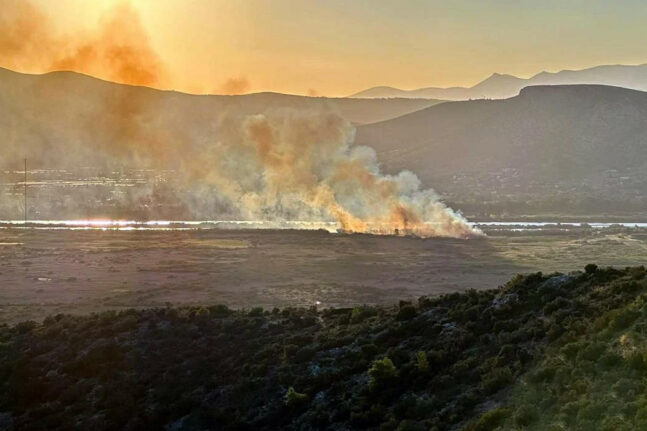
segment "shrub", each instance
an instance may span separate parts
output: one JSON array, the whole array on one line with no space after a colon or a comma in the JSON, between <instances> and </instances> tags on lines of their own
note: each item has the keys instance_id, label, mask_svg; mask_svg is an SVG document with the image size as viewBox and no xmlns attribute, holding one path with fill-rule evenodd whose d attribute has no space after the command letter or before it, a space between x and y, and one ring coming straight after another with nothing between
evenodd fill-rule
<instances>
[{"instance_id":1,"label":"shrub","mask_svg":"<svg viewBox=\"0 0 647 431\"><path fill-rule=\"evenodd\" d=\"M537 419L538 415L537 409L533 406L527 405L523 405L518 408L514 415L514 424L520 427L525 427L529 425Z\"/></svg>"},{"instance_id":2,"label":"shrub","mask_svg":"<svg viewBox=\"0 0 647 431\"><path fill-rule=\"evenodd\" d=\"M232 314L234 312L225 305L222 304L218 304L213 306L209 307L209 309L211 316L216 317L226 317Z\"/></svg>"},{"instance_id":3,"label":"shrub","mask_svg":"<svg viewBox=\"0 0 647 431\"><path fill-rule=\"evenodd\" d=\"M606 350L606 345L602 342L593 342L591 343L586 343L581 350L577 353L577 357L576 357L578 361L589 361L596 362L599 358Z\"/></svg>"},{"instance_id":4,"label":"shrub","mask_svg":"<svg viewBox=\"0 0 647 431\"><path fill-rule=\"evenodd\" d=\"M589 274L593 274L597 271L598 267L596 264L589 263L591 264L587 264L584 269L585 269L585 273Z\"/></svg>"},{"instance_id":5,"label":"shrub","mask_svg":"<svg viewBox=\"0 0 647 431\"><path fill-rule=\"evenodd\" d=\"M569 300L560 296L556 298L544 306L543 311L545 315L549 315L560 309L570 308L572 306L572 302Z\"/></svg>"},{"instance_id":6,"label":"shrub","mask_svg":"<svg viewBox=\"0 0 647 431\"><path fill-rule=\"evenodd\" d=\"M263 311L264 311L262 307L255 307L251 309L248 314L251 317L258 317L263 315Z\"/></svg>"},{"instance_id":7,"label":"shrub","mask_svg":"<svg viewBox=\"0 0 647 431\"><path fill-rule=\"evenodd\" d=\"M624 329L628 327L640 316L640 312L636 310L628 309L624 309L626 310L621 310L613 314L615 314L610 322L610 327L616 330L620 330Z\"/></svg>"},{"instance_id":8,"label":"shrub","mask_svg":"<svg viewBox=\"0 0 647 431\"><path fill-rule=\"evenodd\" d=\"M365 344L361 346L361 354L363 359L369 360L375 356L379 351L378 347L374 344L372 343L368 343L370 344Z\"/></svg>"},{"instance_id":9,"label":"shrub","mask_svg":"<svg viewBox=\"0 0 647 431\"><path fill-rule=\"evenodd\" d=\"M351 323L360 323L366 319L373 316L377 315L377 311L371 307L365 306L354 307L351 313L350 319Z\"/></svg>"},{"instance_id":10,"label":"shrub","mask_svg":"<svg viewBox=\"0 0 647 431\"><path fill-rule=\"evenodd\" d=\"M400 308L396 317L396 319L400 321L409 320L415 317L417 313L415 308L411 305L404 305L404 306Z\"/></svg>"},{"instance_id":11,"label":"shrub","mask_svg":"<svg viewBox=\"0 0 647 431\"><path fill-rule=\"evenodd\" d=\"M397 370L394 365L392 361L387 357L380 360L375 360L372 365L368 372L370 379L370 387L375 388L388 383L392 381L397 375Z\"/></svg>"},{"instance_id":12,"label":"shrub","mask_svg":"<svg viewBox=\"0 0 647 431\"><path fill-rule=\"evenodd\" d=\"M284 403L287 407L292 408L298 408L302 407L307 404L309 398L307 394L302 393L298 393L293 387L289 387L285 395Z\"/></svg>"},{"instance_id":13,"label":"shrub","mask_svg":"<svg viewBox=\"0 0 647 431\"><path fill-rule=\"evenodd\" d=\"M502 408L496 408L498 409L491 410L482 415L476 423L471 427L466 428L470 431L489 431L494 430L498 427L502 425L510 413L509 410Z\"/></svg>"},{"instance_id":14,"label":"shrub","mask_svg":"<svg viewBox=\"0 0 647 431\"><path fill-rule=\"evenodd\" d=\"M18 323L15 327L16 331L20 334L25 334L31 331L37 327L37 323L31 320L27 321L25 321Z\"/></svg>"},{"instance_id":15,"label":"shrub","mask_svg":"<svg viewBox=\"0 0 647 431\"><path fill-rule=\"evenodd\" d=\"M196 316L199 317L204 318L209 317L210 313L210 312L207 308L203 307L200 307L196 312Z\"/></svg>"},{"instance_id":16,"label":"shrub","mask_svg":"<svg viewBox=\"0 0 647 431\"><path fill-rule=\"evenodd\" d=\"M494 370L489 373L482 378L482 386L484 390L488 393L493 393L503 388L512 383L513 379L513 375L509 368L505 367Z\"/></svg>"},{"instance_id":17,"label":"shrub","mask_svg":"<svg viewBox=\"0 0 647 431\"><path fill-rule=\"evenodd\" d=\"M417 369L422 372L424 372L428 371L429 366L427 356L425 352L423 351L418 351L416 355L417 359Z\"/></svg>"},{"instance_id":18,"label":"shrub","mask_svg":"<svg viewBox=\"0 0 647 431\"><path fill-rule=\"evenodd\" d=\"M428 428L422 423L410 420L402 420L396 429L396 431L426 431Z\"/></svg>"}]
</instances>

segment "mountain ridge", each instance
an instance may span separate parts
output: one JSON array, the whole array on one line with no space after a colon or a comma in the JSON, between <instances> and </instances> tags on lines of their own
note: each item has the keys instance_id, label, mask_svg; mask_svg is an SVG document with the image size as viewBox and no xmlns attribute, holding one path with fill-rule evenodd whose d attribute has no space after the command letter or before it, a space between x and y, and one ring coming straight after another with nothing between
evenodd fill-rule
<instances>
[{"instance_id":1,"label":"mountain ridge","mask_svg":"<svg viewBox=\"0 0 647 431\"><path fill-rule=\"evenodd\" d=\"M423 98L441 98L445 100L494 99L508 98L516 95L523 87L542 84L554 85L575 84L590 84L609 85L638 90L647 91L647 63L635 65L602 65L576 70L565 69L557 72L542 71L528 78L522 78L507 74L495 73L470 87L425 87L409 90L405 90L388 86L377 86L353 94L347 97L356 98L377 98L400 97Z\"/></svg>"},{"instance_id":2,"label":"mountain ridge","mask_svg":"<svg viewBox=\"0 0 647 431\"><path fill-rule=\"evenodd\" d=\"M340 97L305 96L272 92L261 92L239 95L199 94L187 93L175 90L167 90L146 86L123 84L72 71L57 71L40 74L23 73L0 67L0 100L5 99L11 91L11 86L23 85L27 87L41 86L49 82L54 86L69 85L75 88L86 87L90 90L98 89L104 94L114 91L141 95L158 99L163 98L188 101L198 101L203 104L211 104L217 108L232 105L241 106L246 104L252 105L251 110L261 109L253 105L294 107L301 108L310 107L330 109L337 112L352 123L359 124L374 122L396 117L435 104L445 102L441 100L422 99L416 100L408 98L372 101L369 106L359 100Z\"/></svg>"}]
</instances>

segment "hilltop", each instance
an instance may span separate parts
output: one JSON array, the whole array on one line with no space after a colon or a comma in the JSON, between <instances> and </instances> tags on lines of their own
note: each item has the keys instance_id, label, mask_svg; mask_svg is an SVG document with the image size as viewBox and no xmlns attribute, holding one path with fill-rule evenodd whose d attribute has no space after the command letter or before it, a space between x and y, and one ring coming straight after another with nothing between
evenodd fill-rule
<instances>
[{"instance_id":1,"label":"hilltop","mask_svg":"<svg viewBox=\"0 0 647 431\"><path fill-rule=\"evenodd\" d=\"M97 146L111 147L117 141L142 136L148 139L179 139L216 140L218 136L218 120L223 114L234 115L260 114L269 110L288 109L333 112L355 124L375 122L397 117L442 102L437 100L390 99L370 100L297 96L273 93L259 93L239 96L195 95L113 83L73 72L53 72L41 75L23 74L0 68L0 133L5 137L0 145L3 154L0 160L14 158L21 159L26 153L32 158L50 148L77 142L85 142ZM44 156L51 167L57 161Z\"/></svg>"}]
</instances>

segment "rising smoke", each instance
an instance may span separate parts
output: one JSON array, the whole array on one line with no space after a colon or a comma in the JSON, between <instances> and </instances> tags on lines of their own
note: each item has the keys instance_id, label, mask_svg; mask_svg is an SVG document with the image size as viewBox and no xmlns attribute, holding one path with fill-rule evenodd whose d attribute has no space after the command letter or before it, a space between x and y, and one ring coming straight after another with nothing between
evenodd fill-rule
<instances>
[{"instance_id":1,"label":"rising smoke","mask_svg":"<svg viewBox=\"0 0 647 431\"><path fill-rule=\"evenodd\" d=\"M227 95L235 95L247 93L249 90L251 85L249 79L243 75L239 77L233 77L226 80L217 91L217 93Z\"/></svg>"},{"instance_id":2,"label":"rising smoke","mask_svg":"<svg viewBox=\"0 0 647 431\"><path fill-rule=\"evenodd\" d=\"M166 77L166 72L158 56L152 48L147 34L143 27L138 14L127 1L114 6L102 17L96 30L92 30L82 34L62 34L58 33L47 16L27 0L1 0L0 27L0 66L15 70L31 72L43 72L63 70L70 70L125 84L152 86L160 85Z\"/></svg>"},{"instance_id":3,"label":"rising smoke","mask_svg":"<svg viewBox=\"0 0 647 431\"><path fill-rule=\"evenodd\" d=\"M118 201L119 207L150 206L163 195L180 204L186 216L198 219L224 219L283 221L334 221L345 231L428 236L468 237L479 234L461 216L445 206L432 190L422 188L416 176L407 170L395 175L382 175L373 149L353 145L354 131L352 125L334 113L323 109L300 110L276 108L251 111L244 109L201 110L194 106L204 100L194 96L192 105L176 105L152 90L123 87L100 87L88 82L78 90L70 76L55 76L37 88L26 87L0 97L0 103L9 115L0 124L11 138L0 156L0 164L12 163L26 156L49 169L59 166L100 166L111 173L125 166L172 173L162 188L145 187L105 197L81 188L54 197L67 211L74 210L76 201L95 202L105 198ZM84 38L55 36L41 13L25 1L2 0L11 6L1 18L0 51L7 66L24 67L35 58L51 69L70 69L129 84L152 85L160 81L164 69L148 42L137 15L125 2L103 17L101 29ZM243 91L248 82L232 82L230 92Z\"/></svg>"},{"instance_id":4,"label":"rising smoke","mask_svg":"<svg viewBox=\"0 0 647 431\"><path fill-rule=\"evenodd\" d=\"M421 190L419 181L413 173L404 171L395 176L381 175L374 150L367 147L352 146L355 128L336 114L278 109L264 114L235 119L223 118L219 120L222 136L212 145L199 151L197 164L192 156L181 171L190 173L185 180L194 206L198 202L227 202L239 210L241 219L272 220L337 221L343 230L353 232L416 234L422 236L443 236L466 237L477 233L464 219L440 202L433 190Z\"/></svg>"}]
</instances>

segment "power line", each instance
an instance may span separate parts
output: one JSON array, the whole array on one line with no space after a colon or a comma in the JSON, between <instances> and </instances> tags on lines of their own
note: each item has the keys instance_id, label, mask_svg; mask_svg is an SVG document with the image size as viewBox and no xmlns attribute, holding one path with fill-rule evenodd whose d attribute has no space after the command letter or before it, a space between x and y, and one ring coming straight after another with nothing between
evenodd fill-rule
<instances>
[{"instance_id":1,"label":"power line","mask_svg":"<svg viewBox=\"0 0 647 431\"><path fill-rule=\"evenodd\" d=\"M24 220L25 226L27 223L28 216L27 201L27 160L25 157L24 162Z\"/></svg>"}]
</instances>

